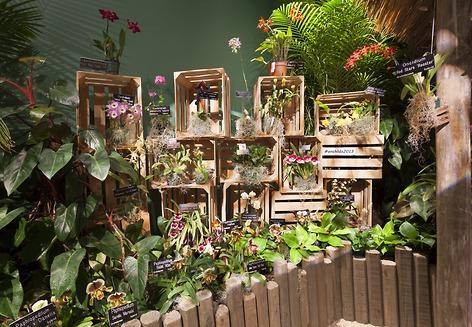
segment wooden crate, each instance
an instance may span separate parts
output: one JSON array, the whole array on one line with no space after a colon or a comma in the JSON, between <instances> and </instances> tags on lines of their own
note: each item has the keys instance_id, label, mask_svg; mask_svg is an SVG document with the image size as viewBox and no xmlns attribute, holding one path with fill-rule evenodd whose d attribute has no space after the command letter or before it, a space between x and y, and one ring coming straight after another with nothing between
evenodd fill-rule
<instances>
[{"instance_id":1,"label":"wooden crate","mask_svg":"<svg viewBox=\"0 0 472 327\"><path fill-rule=\"evenodd\" d=\"M236 149L238 148L238 144L245 144L248 146L252 144L264 145L272 149L272 165L269 170L269 175L262 181L265 183L277 183L279 175L278 166L278 139L271 136L264 136L266 137L246 138L242 139L238 138L227 138L217 141L217 145L219 153L218 170L219 183L238 183L242 182L237 178L234 168L233 156L236 154Z\"/></svg>"},{"instance_id":2,"label":"wooden crate","mask_svg":"<svg viewBox=\"0 0 472 327\"><path fill-rule=\"evenodd\" d=\"M197 184L194 182L187 184L168 186L165 181L160 180L155 177L151 183L151 187L155 189L166 186L171 187L179 188L198 187L202 185L215 186L218 166L217 163L218 158L216 144L215 140L209 139L178 138L177 141L179 144L190 150L191 157L194 158L192 154L195 149L200 149L203 153L203 164L210 170L210 174L211 178L208 183L204 184ZM154 162L151 154L148 156L149 166L151 168ZM174 152L180 150L180 147L176 149L169 149L168 152ZM188 169L192 171L194 170L194 166L189 166Z\"/></svg>"},{"instance_id":3,"label":"wooden crate","mask_svg":"<svg viewBox=\"0 0 472 327\"><path fill-rule=\"evenodd\" d=\"M93 128L104 135L110 124L106 115L105 106L109 100L111 100L114 94L121 94L134 96L135 103L142 105L141 84L141 78L92 72L78 71L76 75L76 82L79 98L79 103L76 113L77 129L88 129ZM114 195L115 189L131 186L130 182L125 174L119 174L122 180L118 181L108 176L104 183L92 177L89 181L90 188L95 195L102 197L107 210L118 209L119 204ZM142 123L142 119L140 123L129 125L129 138L127 143L113 149L123 155L127 155L128 151L135 146L135 141L143 134ZM146 170L146 165L145 161L139 161L139 168L140 175L144 175ZM140 197L142 200L142 208L146 207L145 195L140 191Z\"/></svg>"},{"instance_id":4,"label":"wooden crate","mask_svg":"<svg viewBox=\"0 0 472 327\"><path fill-rule=\"evenodd\" d=\"M320 140L316 137L312 136L291 136L293 137L286 136L283 141L279 141L280 146L279 149L279 171L280 191L283 193L289 193L293 192L298 193L318 193L322 192L323 188L323 180L322 174L323 172L321 158L321 144ZM291 144L297 147L297 149L303 148L305 146L309 146L310 148L317 147L319 148L319 152L318 157L319 161L318 168L317 181L313 188L309 190L297 190L290 186L285 171L284 161L287 155L292 152L291 148Z\"/></svg>"},{"instance_id":5,"label":"wooden crate","mask_svg":"<svg viewBox=\"0 0 472 327\"><path fill-rule=\"evenodd\" d=\"M296 221L296 213L299 211L322 212L326 209L327 204L326 199L326 192L316 193L298 193L294 192L286 193L279 191L272 191L271 198L271 210L270 219L283 220L288 223Z\"/></svg>"},{"instance_id":6,"label":"wooden crate","mask_svg":"<svg viewBox=\"0 0 472 327\"><path fill-rule=\"evenodd\" d=\"M253 186L234 183L224 183L222 186L223 195L222 202L222 210L221 215L222 221L232 220L236 217L244 212L248 201L241 199L241 195L244 191L248 194L252 191L256 193L256 197L260 202L260 208L257 213L258 219L260 221L264 221L268 222L269 217L270 195L270 187L267 185L261 185ZM241 219L245 219L244 215Z\"/></svg>"},{"instance_id":7,"label":"wooden crate","mask_svg":"<svg viewBox=\"0 0 472 327\"><path fill-rule=\"evenodd\" d=\"M262 123L261 109L265 103L265 97L271 94L274 84L278 90L284 87L290 88L293 84L295 88L294 92L298 93L285 107L283 111L284 135L304 135L304 76L286 76L282 77L265 76L259 77L254 89L254 112L256 121L260 127ZM281 86L283 82L286 86ZM263 136L265 133L261 132Z\"/></svg>"},{"instance_id":8,"label":"wooden crate","mask_svg":"<svg viewBox=\"0 0 472 327\"><path fill-rule=\"evenodd\" d=\"M322 145L322 155L323 178L347 178L370 179L382 179L383 151L384 138L383 135L357 136L327 136L321 135L320 138Z\"/></svg>"},{"instance_id":9,"label":"wooden crate","mask_svg":"<svg viewBox=\"0 0 472 327\"><path fill-rule=\"evenodd\" d=\"M372 227L372 180L366 179L360 179L356 180L352 186L351 193L354 197L352 203L358 215L361 216L365 223ZM324 179L324 187L329 193L331 189L330 184L333 179Z\"/></svg>"},{"instance_id":10,"label":"wooden crate","mask_svg":"<svg viewBox=\"0 0 472 327\"><path fill-rule=\"evenodd\" d=\"M200 100L200 106L210 115L211 125L211 135L199 135L202 136L230 136L231 132L230 86L230 80L223 68L217 68L213 69L205 69L186 71L174 72L175 103L176 117L176 133L177 137L195 136L189 134L188 130L191 114L197 110L196 97L197 86L201 82L205 82L209 88L211 92L218 95L218 99L204 99Z\"/></svg>"},{"instance_id":11,"label":"wooden crate","mask_svg":"<svg viewBox=\"0 0 472 327\"><path fill-rule=\"evenodd\" d=\"M380 118L380 100L379 96L368 93L365 91L358 91L356 92L352 92L328 94L319 95L316 100L323 103L329 107L329 113L316 102L315 103L315 135L326 134L326 130L322 123L322 121L332 115L336 116L343 112L349 112L353 109L349 107L342 107L350 102L361 102L367 100L376 104L373 130L371 134L379 134Z\"/></svg>"},{"instance_id":12,"label":"wooden crate","mask_svg":"<svg viewBox=\"0 0 472 327\"><path fill-rule=\"evenodd\" d=\"M188 203L197 203L204 212L207 213L210 221L215 217L216 212L215 189L213 186L204 185L206 186L198 186L186 188L163 187L159 188L161 199L161 208L158 210L161 215L167 219L171 218L173 214L172 211L178 211L178 205Z\"/></svg>"}]
</instances>

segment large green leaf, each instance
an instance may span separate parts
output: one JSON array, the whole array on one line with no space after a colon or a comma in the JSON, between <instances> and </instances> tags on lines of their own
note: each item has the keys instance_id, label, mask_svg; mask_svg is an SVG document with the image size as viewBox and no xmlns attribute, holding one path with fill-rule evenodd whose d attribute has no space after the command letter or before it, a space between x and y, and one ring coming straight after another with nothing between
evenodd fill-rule
<instances>
[{"instance_id":1,"label":"large green leaf","mask_svg":"<svg viewBox=\"0 0 472 327\"><path fill-rule=\"evenodd\" d=\"M139 255L137 259L133 257L128 256L124 261L123 266L124 274L125 278L129 283L133 292L134 297L137 299L143 299L148 275L148 267L149 259L148 255Z\"/></svg>"},{"instance_id":2,"label":"large green leaf","mask_svg":"<svg viewBox=\"0 0 472 327\"><path fill-rule=\"evenodd\" d=\"M290 260L294 265L298 265L301 261L303 258L302 254L297 249L293 248L291 249L290 250Z\"/></svg>"},{"instance_id":3,"label":"large green leaf","mask_svg":"<svg viewBox=\"0 0 472 327\"><path fill-rule=\"evenodd\" d=\"M49 180L72 159L73 143L66 143L61 146L56 152L51 149L47 148L43 150L39 159L39 163L38 167L44 174Z\"/></svg>"},{"instance_id":4,"label":"large green leaf","mask_svg":"<svg viewBox=\"0 0 472 327\"><path fill-rule=\"evenodd\" d=\"M58 204L56 208L56 218L54 224L56 234L59 240L64 241L68 238L75 236L76 231L77 211L77 207L78 207L77 203L73 203L66 207L62 204Z\"/></svg>"},{"instance_id":5,"label":"large green leaf","mask_svg":"<svg viewBox=\"0 0 472 327\"><path fill-rule=\"evenodd\" d=\"M12 221L25 211L25 208L18 208L11 211L7 213L7 206L4 206L0 208L0 230L4 228L6 226Z\"/></svg>"},{"instance_id":6,"label":"large green leaf","mask_svg":"<svg viewBox=\"0 0 472 327\"><path fill-rule=\"evenodd\" d=\"M39 143L26 151L23 149L10 163L4 170L4 185L8 195L11 195L31 174L33 170L36 166L39 160L39 156L41 152L42 148L42 143Z\"/></svg>"},{"instance_id":7,"label":"large green leaf","mask_svg":"<svg viewBox=\"0 0 472 327\"><path fill-rule=\"evenodd\" d=\"M301 245L300 244L298 240L297 237L294 232L287 232L282 235L282 238L285 242L290 248L297 248Z\"/></svg>"},{"instance_id":8,"label":"large green leaf","mask_svg":"<svg viewBox=\"0 0 472 327\"><path fill-rule=\"evenodd\" d=\"M80 155L80 159L86 167L89 173L94 177L101 181L105 180L108 174L110 167L110 161L107 152L103 149L98 149L93 156L88 153L83 153Z\"/></svg>"},{"instance_id":9,"label":"large green leaf","mask_svg":"<svg viewBox=\"0 0 472 327\"><path fill-rule=\"evenodd\" d=\"M400 226L399 230L402 235L407 238L411 240L413 240L417 238L419 234L417 230L412 224L407 221L404 221Z\"/></svg>"},{"instance_id":10,"label":"large green leaf","mask_svg":"<svg viewBox=\"0 0 472 327\"><path fill-rule=\"evenodd\" d=\"M100 133L93 129L87 129L85 130L81 130L79 133L80 138L92 149L96 151L103 149L105 149L105 143L103 138L100 134Z\"/></svg>"},{"instance_id":11,"label":"large green leaf","mask_svg":"<svg viewBox=\"0 0 472 327\"><path fill-rule=\"evenodd\" d=\"M51 266L50 286L53 295L57 296L61 296L65 292L69 290L75 292L75 284L77 277L80 264L85 256L86 251L83 247L78 249L69 251L61 254L55 257Z\"/></svg>"},{"instance_id":12,"label":"large green leaf","mask_svg":"<svg viewBox=\"0 0 472 327\"><path fill-rule=\"evenodd\" d=\"M110 162L110 166L113 171L126 174L131 178L133 183L137 183L138 179L138 174L136 171L128 161L123 158L120 154L114 151L109 155Z\"/></svg>"},{"instance_id":13,"label":"large green leaf","mask_svg":"<svg viewBox=\"0 0 472 327\"><path fill-rule=\"evenodd\" d=\"M111 233L104 229L96 229L90 234L87 246L91 246L95 247L109 257L117 259L120 258L122 254L120 241Z\"/></svg>"},{"instance_id":14,"label":"large green leaf","mask_svg":"<svg viewBox=\"0 0 472 327\"><path fill-rule=\"evenodd\" d=\"M23 298L24 294L22 285L19 278L19 274L18 270L17 270L10 274L9 278L2 278L0 282L0 316L3 316L15 319L19 318L18 317L19 311L23 302Z\"/></svg>"},{"instance_id":15,"label":"large green leaf","mask_svg":"<svg viewBox=\"0 0 472 327\"><path fill-rule=\"evenodd\" d=\"M154 249L157 245L161 238L160 236L149 236L137 242L134 246L133 246L136 251L141 254L145 254Z\"/></svg>"}]
</instances>

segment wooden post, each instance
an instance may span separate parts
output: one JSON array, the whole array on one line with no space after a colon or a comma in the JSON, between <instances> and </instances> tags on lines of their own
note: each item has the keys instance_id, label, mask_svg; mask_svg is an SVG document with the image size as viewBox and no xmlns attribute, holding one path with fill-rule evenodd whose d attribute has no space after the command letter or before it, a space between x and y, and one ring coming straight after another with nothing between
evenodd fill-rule
<instances>
[{"instance_id":1,"label":"wooden post","mask_svg":"<svg viewBox=\"0 0 472 327\"><path fill-rule=\"evenodd\" d=\"M333 265L332 271L333 293L333 298L334 320L336 321L342 318L342 305L341 282L341 273L340 275L341 267L341 262L342 248L328 246L326 249L326 253L332 261Z\"/></svg>"},{"instance_id":2,"label":"wooden post","mask_svg":"<svg viewBox=\"0 0 472 327\"><path fill-rule=\"evenodd\" d=\"M288 272L289 298L290 308L291 322L291 326L301 326L300 317L301 319L300 303L300 299L298 271L297 267L291 263L288 263L287 268Z\"/></svg>"},{"instance_id":3,"label":"wooden post","mask_svg":"<svg viewBox=\"0 0 472 327\"><path fill-rule=\"evenodd\" d=\"M198 318L197 308L195 304L189 299L182 299L178 305L178 309L181 315L182 323L183 327L199 327Z\"/></svg>"},{"instance_id":4,"label":"wooden post","mask_svg":"<svg viewBox=\"0 0 472 327\"><path fill-rule=\"evenodd\" d=\"M470 29L470 0L437 0L436 19L436 43L437 53L448 54L446 61L438 71L437 76L438 89L437 93L442 105L449 106L449 123L436 130L437 184L437 247L436 296L437 326L471 326L472 320L471 284L472 275L471 240L472 227L471 212L472 205L471 182L471 174L470 121L472 65L470 47L471 34Z\"/></svg>"},{"instance_id":5,"label":"wooden post","mask_svg":"<svg viewBox=\"0 0 472 327\"><path fill-rule=\"evenodd\" d=\"M290 317L289 286L287 264L285 260L276 260L273 265L274 273L274 281L278 284L279 288L280 314L280 323L281 327L290 327L291 325Z\"/></svg>"},{"instance_id":6,"label":"wooden post","mask_svg":"<svg viewBox=\"0 0 472 327\"><path fill-rule=\"evenodd\" d=\"M411 249L406 247L404 248L397 247L395 250L395 259L397 268L398 286L400 327L414 327L415 325L414 289L413 274L413 257Z\"/></svg>"},{"instance_id":7,"label":"wooden post","mask_svg":"<svg viewBox=\"0 0 472 327\"><path fill-rule=\"evenodd\" d=\"M309 308L308 291L307 272L304 270L299 270L299 275L298 273L299 281L299 289L300 301L299 299L300 307L300 326L303 327L309 327L310 325Z\"/></svg>"},{"instance_id":8,"label":"wooden post","mask_svg":"<svg viewBox=\"0 0 472 327\"><path fill-rule=\"evenodd\" d=\"M399 327L398 306L398 295L396 267L396 263L394 261L386 260L381 260L382 268L382 285L383 301L384 319L384 323L386 327Z\"/></svg>"},{"instance_id":9,"label":"wooden post","mask_svg":"<svg viewBox=\"0 0 472 327\"><path fill-rule=\"evenodd\" d=\"M142 316L141 314L140 320L143 327L162 327L162 323L161 316L160 312L154 310L146 312Z\"/></svg>"},{"instance_id":10,"label":"wooden post","mask_svg":"<svg viewBox=\"0 0 472 327\"><path fill-rule=\"evenodd\" d=\"M327 322L330 326L335 320L335 300L334 279L334 275L335 269L333 261L331 259L325 258L324 261L324 279L326 294L326 312Z\"/></svg>"},{"instance_id":11,"label":"wooden post","mask_svg":"<svg viewBox=\"0 0 472 327\"><path fill-rule=\"evenodd\" d=\"M269 281L267 284L267 292L269 312L269 317L270 327L281 327L280 312L279 289L277 283L273 281Z\"/></svg>"},{"instance_id":12,"label":"wooden post","mask_svg":"<svg viewBox=\"0 0 472 327\"><path fill-rule=\"evenodd\" d=\"M245 326L248 327L257 327L258 325L257 315L256 300L255 294L251 292L243 295L244 303L244 314Z\"/></svg>"},{"instance_id":13,"label":"wooden post","mask_svg":"<svg viewBox=\"0 0 472 327\"><path fill-rule=\"evenodd\" d=\"M198 307L198 311L199 327L214 327L215 325L214 315L213 308L213 302L212 295L211 291L207 290L202 290L197 292L197 298L199 303Z\"/></svg>"},{"instance_id":14,"label":"wooden post","mask_svg":"<svg viewBox=\"0 0 472 327\"><path fill-rule=\"evenodd\" d=\"M216 312L215 317L216 323L216 327L230 327L230 324L229 311L226 305L220 304Z\"/></svg>"},{"instance_id":15,"label":"wooden post","mask_svg":"<svg viewBox=\"0 0 472 327\"><path fill-rule=\"evenodd\" d=\"M320 277L320 272L324 263L324 257L322 253L316 253L303 261L302 264L303 269L307 272L308 301L309 312L310 318L310 327L320 327L319 320L319 314L320 306L321 302L324 302L324 299L319 296L319 289L317 286L317 281Z\"/></svg>"},{"instance_id":16,"label":"wooden post","mask_svg":"<svg viewBox=\"0 0 472 327\"><path fill-rule=\"evenodd\" d=\"M267 289L265 284L266 283L252 277L251 283L252 281L252 292L256 295L257 318L259 326L270 326L269 319L269 313L267 293Z\"/></svg>"},{"instance_id":17,"label":"wooden post","mask_svg":"<svg viewBox=\"0 0 472 327\"><path fill-rule=\"evenodd\" d=\"M369 316L369 321L372 325L379 326L383 326L383 316L382 293L382 278L381 265L380 252L376 250L370 250L366 252L366 263L367 267L368 287Z\"/></svg>"},{"instance_id":18,"label":"wooden post","mask_svg":"<svg viewBox=\"0 0 472 327\"><path fill-rule=\"evenodd\" d=\"M226 281L227 303L226 303L229 310L230 316L231 326L238 326L245 327L244 316L243 293L242 289L241 280L236 277L231 277Z\"/></svg>"},{"instance_id":19,"label":"wooden post","mask_svg":"<svg viewBox=\"0 0 472 327\"><path fill-rule=\"evenodd\" d=\"M353 275L352 258L352 248L350 242L344 241L343 255L341 258L341 266L340 270L341 278L341 284L342 306L343 313L342 317L346 320L351 321L355 321L354 302Z\"/></svg>"},{"instance_id":20,"label":"wooden post","mask_svg":"<svg viewBox=\"0 0 472 327\"><path fill-rule=\"evenodd\" d=\"M353 277L354 283L355 305L355 313L356 321L362 323L368 323L369 318L368 305L367 273L366 266L366 258L353 258Z\"/></svg>"},{"instance_id":21,"label":"wooden post","mask_svg":"<svg viewBox=\"0 0 472 327\"><path fill-rule=\"evenodd\" d=\"M182 325L181 316L179 312L174 310L175 311L168 312L168 313L164 315L163 322L163 327L182 327Z\"/></svg>"},{"instance_id":22,"label":"wooden post","mask_svg":"<svg viewBox=\"0 0 472 327\"><path fill-rule=\"evenodd\" d=\"M428 262L426 257L417 253L413 255L414 261L415 289L416 324L416 327L425 327L432 326L431 300L430 291L429 275Z\"/></svg>"}]
</instances>

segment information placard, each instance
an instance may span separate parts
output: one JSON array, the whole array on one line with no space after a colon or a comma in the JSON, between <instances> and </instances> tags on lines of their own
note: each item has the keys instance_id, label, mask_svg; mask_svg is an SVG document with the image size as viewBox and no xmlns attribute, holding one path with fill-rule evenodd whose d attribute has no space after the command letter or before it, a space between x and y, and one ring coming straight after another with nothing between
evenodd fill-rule
<instances>
[{"instance_id":1,"label":"information placard","mask_svg":"<svg viewBox=\"0 0 472 327\"><path fill-rule=\"evenodd\" d=\"M10 323L9 327L42 327L47 326L51 324L57 320L57 316L55 307L53 303L51 303L46 306L38 310L28 314L22 317L11 323Z\"/></svg>"},{"instance_id":2,"label":"information placard","mask_svg":"<svg viewBox=\"0 0 472 327\"><path fill-rule=\"evenodd\" d=\"M428 54L424 56L419 58L418 58L405 62L400 63L396 65L394 75L398 78L425 71L435 67L434 56L433 54Z\"/></svg>"},{"instance_id":3,"label":"information placard","mask_svg":"<svg viewBox=\"0 0 472 327\"><path fill-rule=\"evenodd\" d=\"M137 303L134 301L108 310L108 318L110 326L115 326L123 324L123 323L138 317L138 312Z\"/></svg>"}]
</instances>

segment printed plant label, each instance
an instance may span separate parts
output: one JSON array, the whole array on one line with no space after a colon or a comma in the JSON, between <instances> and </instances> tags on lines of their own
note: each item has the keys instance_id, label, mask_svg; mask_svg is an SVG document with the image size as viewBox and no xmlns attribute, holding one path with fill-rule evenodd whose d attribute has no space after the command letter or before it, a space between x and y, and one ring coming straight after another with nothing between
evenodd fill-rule
<instances>
[{"instance_id":1,"label":"printed plant label","mask_svg":"<svg viewBox=\"0 0 472 327\"><path fill-rule=\"evenodd\" d=\"M112 326L120 325L130 320L134 319L138 317L138 312L137 303L134 301L108 310L108 315L109 325Z\"/></svg>"},{"instance_id":2,"label":"printed plant label","mask_svg":"<svg viewBox=\"0 0 472 327\"><path fill-rule=\"evenodd\" d=\"M43 327L47 326L51 324L57 320L57 316L55 307L53 303L50 303L49 305L27 315L22 317L11 323L10 323L9 327Z\"/></svg>"}]
</instances>

